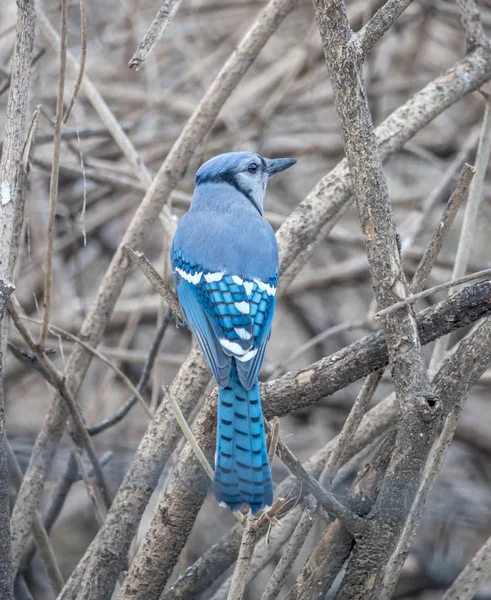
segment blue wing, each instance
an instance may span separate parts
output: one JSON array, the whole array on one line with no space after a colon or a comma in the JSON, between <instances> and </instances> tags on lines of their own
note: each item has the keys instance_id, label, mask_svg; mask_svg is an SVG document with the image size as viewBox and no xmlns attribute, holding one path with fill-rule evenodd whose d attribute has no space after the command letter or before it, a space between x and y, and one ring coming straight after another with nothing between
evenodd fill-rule
<instances>
[{"instance_id":1,"label":"blue wing","mask_svg":"<svg viewBox=\"0 0 491 600\"><path fill-rule=\"evenodd\" d=\"M221 386L226 386L228 382L231 366L231 358L226 355L217 340L210 323L200 303L193 285L182 279L176 283L178 296L185 320L193 332L200 347L217 382Z\"/></svg>"},{"instance_id":2,"label":"blue wing","mask_svg":"<svg viewBox=\"0 0 491 600\"><path fill-rule=\"evenodd\" d=\"M273 273L267 282L257 279L245 280L237 275L211 271L187 260L182 251L173 249L171 258L178 296L186 320L193 332L219 385L223 387L227 385L231 366L231 359L235 358L239 379L246 390L251 389L257 380L270 334L275 304L277 272Z\"/></svg>"}]
</instances>

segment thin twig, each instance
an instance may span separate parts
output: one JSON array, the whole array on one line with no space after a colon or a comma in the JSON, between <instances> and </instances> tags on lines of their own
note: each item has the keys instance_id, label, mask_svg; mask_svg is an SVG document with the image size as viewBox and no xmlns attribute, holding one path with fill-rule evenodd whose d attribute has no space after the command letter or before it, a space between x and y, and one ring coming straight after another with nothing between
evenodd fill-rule
<instances>
[{"instance_id":1,"label":"thin twig","mask_svg":"<svg viewBox=\"0 0 491 600\"><path fill-rule=\"evenodd\" d=\"M129 257L134 264L138 265L142 272L147 278L156 290L164 299L168 305L182 322L184 321L177 296L170 288L142 252L138 251L136 252L127 245L125 249Z\"/></svg>"},{"instance_id":2,"label":"thin twig","mask_svg":"<svg viewBox=\"0 0 491 600\"><path fill-rule=\"evenodd\" d=\"M303 545L314 523L318 504L314 498L310 496L307 501L304 510L286 547L261 597L261 600L274 600L278 596L285 581L294 564L297 559Z\"/></svg>"},{"instance_id":3,"label":"thin twig","mask_svg":"<svg viewBox=\"0 0 491 600\"><path fill-rule=\"evenodd\" d=\"M161 38L167 27L181 5L182 0L165 0L158 12L148 31L145 35L137 50L129 62L128 67L137 71L141 68L144 62L152 51L155 46Z\"/></svg>"},{"instance_id":4,"label":"thin twig","mask_svg":"<svg viewBox=\"0 0 491 600\"><path fill-rule=\"evenodd\" d=\"M121 150L126 157L130 165L134 168L135 174L144 186L148 187L152 180L149 172L140 156L119 122L114 115L86 73L82 81L82 87L89 100ZM43 6L39 3L37 16L39 28L43 35L55 52L58 52L60 47L60 37L52 25L47 16ZM66 52L66 62L67 66L77 77L80 72L80 65L69 51Z\"/></svg>"},{"instance_id":5,"label":"thin twig","mask_svg":"<svg viewBox=\"0 0 491 600\"><path fill-rule=\"evenodd\" d=\"M65 81L67 42L68 0L61 0L61 23L60 46L60 62L55 121L54 125L53 156L50 180L49 206L46 253L44 271L44 289L43 316L39 339L39 348L44 350L48 331L51 302L52 278L52 268L56 206L58 194L61 138L61 131L63 119L63 101Z\"/></svg>"},{"instance_id":6,"label":"thin twig","mask_svg":"<svg viewBox=\"0 0 491 600\"><path fill-rule=\"evenodd\" d=\"M454 191L449 199L439 224L434 233L421 259L410 285L410 291L413 295L423 290L426 280L438 257L440 251L461 205L467 196L468 190L475 172L475 168L465 163L462 168L461 173Z\"/></svg>"},{"instance_id":7,"label":"thin twig","mask_svg":"<svg viewBox=\"0 0 491 600\"><path fill-rule=\"evenodd\" d=\"M149 418L152 418L152 414L147 404L138 389L124 373L116 365L100 352L76 336L66 330L51 324L48 325L49 330L56 331L84 348L112 369L125 384L140 403ZM40 324L39 320L24 316L20 316L25 320L36 324Z\"/></svg>"},{"instance_id":8,"label":"thin twig","mask_svg":"<svg viewBox=\"0 0 491 600\"><path fill-rule=\"evenodd\" d=\"M89 475L83 461L77 444L70 434L68 438L78 469L78 473L83 481L88 495L94 510L94 515L100 528L104 522L107 513L107 509L104 505L104 501L98 488L91 483Z\"/></svg>"},{"instance_id":9,"label":"thin twig","mask_svg":"<svg viewBox=\"0 0 491 600\"><path fill-rule=\"evenodd\" d=\"M111 504L111 499L109 489L105 480L96 452L74 399L68 388L65 380L47 356L45 352L39 348L29 332L24 326L20 315L14 303L10 300L8 306L10 315L17 329L25 341L37 357L44 369L49 375L51 384L60 394L65 401L74 425L76 433L80 438L86 451L94 470L95 477L101 491L102 497L107 509ZM16 556L14 566L16 571L20 564L21 555Z\"/></svg>"},{"instance_id":10,"label":"thin twig","mask_svg":"<svg viewBox=\"0 0 491 600\"><path fill-rule=\"evenodd\" d=\"M170 406L178 423L182 430L184 435L191 446L196 456L200 462L208 476L212 480L214 476L214 472L210 464L204 455L187 423L185 418L181 411L179 406L170 393L169 390L164 388L164 395Z\"/></svg>"},{"instance_id":11,"label":"thin twig","mask_svg":"<svg viewBox=\"0 0 491 600\"><path fill-rule=\"evenodd\" d=\"M144 392L148 385L155 361L163 338L171 319L172 314L172 310L168 308L160 325L156 333L146 360L144 364L140 378L136 387L140 394ZM137 397L133 395L111 416L104 419L99 423L86 428L91 436L97 435L120 422L137 402Z\"/></svg>"},{"instance_id":12,"label":"thin twig","mask_svg":"<svg viewBox=\"0 0 491 600\"><path fill-rule=\"evenodd\" d=\"M63 118L63 124L66 124L69 118L79 92L82 82L84 74L87 55L87 27L86 4L86 0L80 0L80 18L81 22L80 26L81 34L81 55L79 69L70 100L69 102Z\"/></svg>"},{"instance_id":13,"label":"thin twig","mask_svg":"<svg viewBox=\"0 0 491 600\"><path fill-rule=\"evenodd\" d=\"M378 312L373 317L379 319L400 309L406 306L413 304L417 301L446 289L452 288L452 290L457 286L481 279L488 280L491 276L491 268L470 274L448 282L443 283L423 291L413 294L404 300L396 303Z\"/></svg>"},{"instance_id":14,"label":"thin twig","mask_svg":"<svg viewBox=\"0 0 491 600\"><path fill-rule=\"evenodd\" d=\"M430 216L435 209L446 197L456 178L457 171L463 168L463 163L469 159L477 146L479 139L479 130L475 126L471 131L463 147L451 162L448 168L439 181L425 200L412 225L402 241L401 250L403 256L406 256L411 250L417 237L423 232Z\"/></svg>"},{"instance_id":15,"label":"thin twig","mask_svg":"<svg viewBox=\"0 0 491 600\"><path fill-rule=\"evenodd\" d=\"M452 279L457 279L464 276L468 265L473 245L475 234L475 230L480 203L482 199L484 182L489 163L491 152L491 95L487 98L480 139L477 151L475 166L475 174L470 184L469 193L457 252L454 269L452 275Z\"/></svg>"},{"instance_id":16,"label":"thin twig","mask_svg":"<svg viewBox=\"0 0 491 600\"><path fill-rule=\"evenodd\" d=\"M452 279L458 279L465 275L473 246L478 213L483 191L484 180L488 168L491 152L491 94L487 98L484 116L481 128L481 133L476 158L475 166L476 170L470 186L467 202L452 275ZM434 372L444 358L449 342L448 338L440 338L435 345L429 368L430 372ZM449 294L453 293L451 288Z\"/></svg>"},{"instance_id":17,"label":"thin twig","mask_svg":"<svg viewBox=\"0 0 491 600\"><path fill-rule=\"evenodd\" d=\"M272 421L269 436L268 457L270 464L272 464L276 451L279 438L280 421L278 417L275 416Z\"/></svg>"},{"instance_id":18,"label":"thin twig","mask_svg":"<svg viewBox=\"0 0 491 600\"><path fill-rule=\"evenodd\" d=\"M293 474L298 477L318 502L321 508L326 511L329 516L339 519L348 530L354 534L361 532L365 527L363 521L342 504L332 493L324 490L314 478L310 476L296 456L291 451L281 439L278 442L277 452L280 458Z\"/></svg>"},{"instance_id":19,"label":"thin twig","mask_svg":"<svg viewBox=\"0 0 491 600\"><path fill-rule=\"evenodd\" d=\"M383 368L369 375L366 379L354 403L339 435L338 443L329 458L319 480L319 484L324 488L329 488L331 484L333 476L342 464L346 449L351 442L352 438L359 426L363 417L383 375Z\"/></svg>"}]
</instances>

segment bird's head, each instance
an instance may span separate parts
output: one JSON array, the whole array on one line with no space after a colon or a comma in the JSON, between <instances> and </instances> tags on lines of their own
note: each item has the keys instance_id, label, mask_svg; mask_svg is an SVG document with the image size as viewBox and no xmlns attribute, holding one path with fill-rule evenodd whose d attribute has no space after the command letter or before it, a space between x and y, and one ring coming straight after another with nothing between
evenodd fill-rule
<instances>
[{"instance_id":1,"label":"bird's head","mask_svg":"<svg viewBox=\"0 0 491 600\"><path fill-rule=\"evenodd\" d=\"M295 164L296 160L289 158L269 159L252 152L233 152L218 155L204 163L196 173L196 186L206 183L225 183L231 185L238 191L262 214L264 198L267 184L271 177Z\"/></svg>"}]
</instances>

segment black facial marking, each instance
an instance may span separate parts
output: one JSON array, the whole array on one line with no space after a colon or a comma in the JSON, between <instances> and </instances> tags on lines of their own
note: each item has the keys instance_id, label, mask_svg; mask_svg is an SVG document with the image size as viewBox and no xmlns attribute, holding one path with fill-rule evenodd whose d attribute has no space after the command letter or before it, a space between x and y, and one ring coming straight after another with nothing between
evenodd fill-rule
<instances>
[{"instance_id":1,"label":"black facial marking","mask_svg":"<svg viewBox=\"0 0 491 600\"><path fill-rule=\"evenodd\" d=\"M222 183L226 183L232 186L247 198L258 212L262 215L262 212L260 208L256 203L250 189L242 186L237 180L234 173L221 173L217 174L198 177L196 181L197 185L211 182ZM262 163L263 169L267 168L266 167L263 157L258 156Z\"/></svg>"}]
</instances>

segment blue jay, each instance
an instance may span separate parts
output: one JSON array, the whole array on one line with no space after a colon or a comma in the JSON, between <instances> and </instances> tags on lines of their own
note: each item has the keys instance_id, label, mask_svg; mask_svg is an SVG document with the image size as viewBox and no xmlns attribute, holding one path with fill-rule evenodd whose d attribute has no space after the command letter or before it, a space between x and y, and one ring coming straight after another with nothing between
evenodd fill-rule
<instances>
[{"instance_id":1,"label":"blue jay","mask_svg":"<svg viewBox=\"0 0 491 600\"><path fill-rule=\"evenodd\" d=\"M233 152L219 155L204 163L197 172L195 189L190 209L180 220L170 251L171 264L179 300L185 320L192 331L219 386L215 475L213 485L217 502L235 511L248 504L254 514L273 503L273 487L266 445L258 378L272 324L278 275L278 250L274 232L263 216L263 204L268 178L296 163L293 159L268 159L250 152Z\"/></svg>"}]
</instances>

